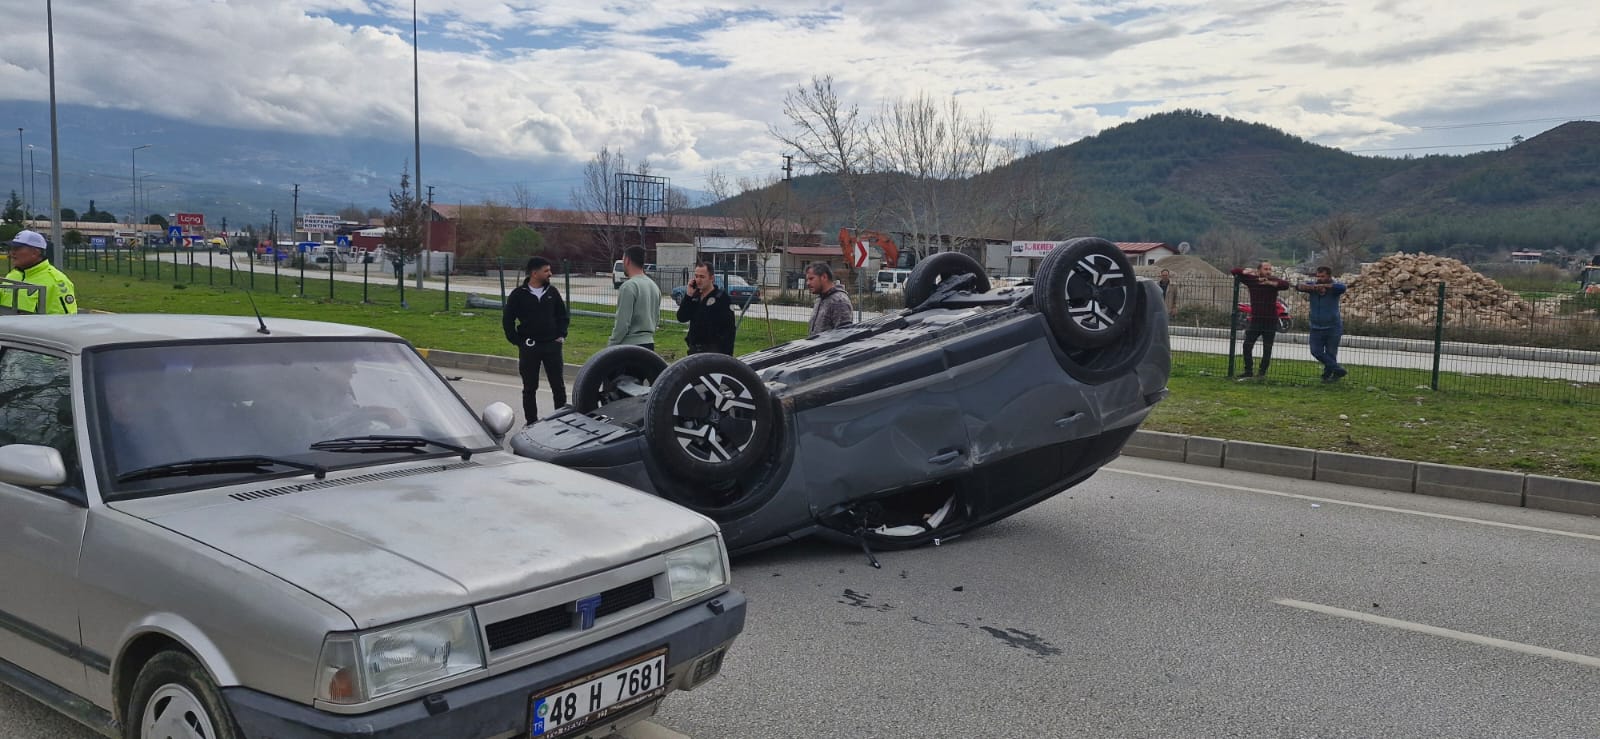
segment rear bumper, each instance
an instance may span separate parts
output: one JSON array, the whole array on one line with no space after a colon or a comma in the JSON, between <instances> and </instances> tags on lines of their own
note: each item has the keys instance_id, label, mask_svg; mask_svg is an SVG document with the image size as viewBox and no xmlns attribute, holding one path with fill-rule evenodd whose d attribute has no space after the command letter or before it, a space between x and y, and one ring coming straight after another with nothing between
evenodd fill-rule
<instances>
[{"instance_id":1,"label":"rear bumper","mask_svg":"<svg viewBox=\"0 0 1600 739\"><path fill-rule=\"evenodd\" d=\"M720 651L728 648L743 628L747 601L740 592L731 590L712 599L616 637L537 664L427 696L435 706L431 713L423 697L368 714L350 715L335 714L242 687L225 688L222 693L245 736L290 739L305 737L378 737L389 739L420 737L448 737L466 739L529 733L531 696L543 690L618 663L643 652L667 647L669 680L674 689L686 689L696 684L694 670L720 670ZM434 694L443 698L442 710Z\"/></svg>"}]
</instances>

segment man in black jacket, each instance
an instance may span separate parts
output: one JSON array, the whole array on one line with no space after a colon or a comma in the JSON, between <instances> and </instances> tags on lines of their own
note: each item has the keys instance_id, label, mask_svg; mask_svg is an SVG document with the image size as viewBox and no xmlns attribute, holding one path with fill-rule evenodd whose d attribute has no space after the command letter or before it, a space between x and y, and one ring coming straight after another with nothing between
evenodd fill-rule
<instances>
[{"instance_id":1,"label":"man in black jacket","mask_svg":"<svg viewBox=\"0 0 1600 739\"><path fill-rule=\"evenodd\" d=\"M730 297L715 285L710 262L700 262L695 265L693 276L687 287L685 298L679 308L676 319L681 323L690 323L687 339L689 354L712 353L733 354L735 337L735 322Z\"/></svg>"},{"instance_id":2,"label":"man in black jacket","mask_svg":"<svg viewBox=\"0 0 1600 739\"><path fill-rule=\"evenodd\" d=\"M552 269L549 259L535 256L527 261L525 282L510 293L503 310L503 328L506 339L519 348L519 373L523 382L522 400L526 423L531 424L539 418L536 403L539 373L541 366L551 387L555 409L566 405L567 399L563 373L563 346L570 323L570 315L559 292L551 283Z\"/></svg>"}]
</instances>

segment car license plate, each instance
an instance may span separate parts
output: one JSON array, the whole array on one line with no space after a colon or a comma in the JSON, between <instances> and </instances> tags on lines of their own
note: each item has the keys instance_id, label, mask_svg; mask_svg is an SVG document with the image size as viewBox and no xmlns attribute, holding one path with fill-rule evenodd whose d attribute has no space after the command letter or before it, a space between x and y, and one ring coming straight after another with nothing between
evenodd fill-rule
<instances>
[{"instance_id":1,"label":"car license plate","mask_svg":"<svg viewBox=\"0 0 1600 739\"><path fill-rule=\"evenodd\" d=\"M531 698L531 737L557 737L575 732L596 721L654 699L666 693L667 650L663 648L633 659L626 663L570 682L560 687Z\"/></svg>"}]
</instances>

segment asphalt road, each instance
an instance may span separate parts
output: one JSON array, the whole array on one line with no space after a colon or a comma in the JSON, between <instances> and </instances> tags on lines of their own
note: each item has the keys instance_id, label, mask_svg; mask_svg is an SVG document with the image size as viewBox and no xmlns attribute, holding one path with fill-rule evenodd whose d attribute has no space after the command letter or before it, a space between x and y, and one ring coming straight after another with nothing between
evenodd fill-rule
<instances>
[{"instance_id":1,"label":"asphalt road","mask_svg":"<svg viewBox=\"0 0 1600 739\"><path fill-rule=\"evenodd\" d=\"M1600 519L1125 458L1080 486L1001 523L937 547L879 555L878 570L851 544L817 539L736 559L734 583L750 597L749 621L720 678L694 692L674 695L654 723L698 739L835 736L869 737L1434 736L1596 737L1600 726ZM14 693L0 688L0 737L81 737L89 734ZM505 376L447 370L472 406L517 399L517 385Z\"/></svg>"}]
</instances>

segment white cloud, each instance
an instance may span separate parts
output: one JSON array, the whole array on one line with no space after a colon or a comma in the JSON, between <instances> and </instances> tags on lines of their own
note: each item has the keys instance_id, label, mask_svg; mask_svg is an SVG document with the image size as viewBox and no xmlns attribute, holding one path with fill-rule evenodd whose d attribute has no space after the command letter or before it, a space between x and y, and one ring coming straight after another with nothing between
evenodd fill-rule
<instances>
[{"instance_id":1,"label":"white cloud","mask_svg":"<svg viewBox=\"0 0 1600 739\"><path fill-rule=\"evenodd\" d=\"M994 0L977 6L958 0L892 0L861 8L800 0L627 0L602 4L585 0L420 0L423 135L428 142L458 146L482 155L583 161L604 145L655 163L659 171L693 183L711 166L746 174L777 166L779 152L766 127L780 121L783 95L813 75L832 75L848 98L870 111L880 100L919 92L959 96L968 109L987 111L1000 131L1060 144L1151 112L1190 107L1266 123L1320 143L1349 147L1399 146L1435 140L1422 125L1448 123L1451 111L1535 118L1600 114L1586 85L1600 67L1600 14L1579 0L1536 0L1515 4L1461 3L1454 0L1373 0L1342 2L1159 0L1067 2L1051 6L1020 0ZM247 129L300 131L409 140L411 115L410 3L403 0L188 2L180 0L84 0L55 7L59 98L65 102L147 110L204 110L213 122ZM43 8L32 0L0 0L10 31L0 53L0 96L34 101L47 98ZM1497 105L1512 98L1523 102L1513 110Z\"/></svg>"}]
</instances>

